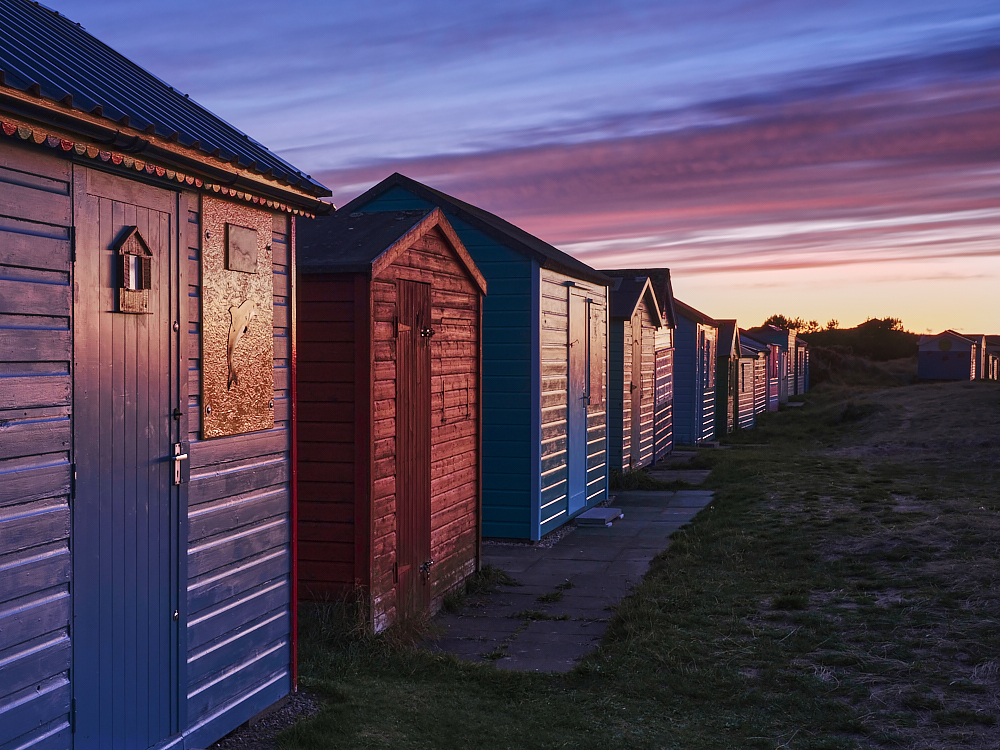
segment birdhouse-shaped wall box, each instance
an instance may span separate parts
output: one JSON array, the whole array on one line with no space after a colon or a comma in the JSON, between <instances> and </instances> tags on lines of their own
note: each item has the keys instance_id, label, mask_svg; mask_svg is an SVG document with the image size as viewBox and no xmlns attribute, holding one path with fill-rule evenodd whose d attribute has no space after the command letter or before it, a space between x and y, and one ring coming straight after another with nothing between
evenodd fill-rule
<instances>
[{"instance_id":1,"label":"birdhouse-shaped wall box","mask_svg":"<svg viewBox=\"0 0 1000 750\"><path fill-rule=\"evenodd\" d=\"M152 271L152 252L136 226L128 226L114 248L118 264L119 287L118 292L118 311L125 313L149 314L149 291L151 287Z\"/></svg>"}]
</instances>

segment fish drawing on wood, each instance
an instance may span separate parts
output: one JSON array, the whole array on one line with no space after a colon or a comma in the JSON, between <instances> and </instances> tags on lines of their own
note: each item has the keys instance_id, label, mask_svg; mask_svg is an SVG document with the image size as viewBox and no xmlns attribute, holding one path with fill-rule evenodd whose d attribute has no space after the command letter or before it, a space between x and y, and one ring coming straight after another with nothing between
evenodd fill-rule
<instances>
[{"instance_id":1,"label":"fish drawing on wood","mask_svg":"<svg viewBox=\"0 0 1000 750\"><path fill-rule=\"evenodd\" d=\"M234 362L234 354L237 346L246 332L251 321L256 316L256 304L254 300L248 298L241 305L229 307L231 322L228 341L228 373L227 390L232 388L233 384L238 384L238 375Z\"/></svg>"}]
</instances>

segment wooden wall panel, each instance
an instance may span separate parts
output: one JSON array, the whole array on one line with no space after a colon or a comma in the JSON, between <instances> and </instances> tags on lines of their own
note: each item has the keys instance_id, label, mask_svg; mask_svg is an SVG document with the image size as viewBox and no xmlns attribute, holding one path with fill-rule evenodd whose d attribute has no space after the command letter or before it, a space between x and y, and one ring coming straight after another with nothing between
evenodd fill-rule
<instances>
[{"instance_id":1,"label":"wooden wall panel","mask_svg":"<svg viewBox=\"0 0 1000 750\"><path fill-rule=\"evenodd\" d=\"M567 400L569 308L568 289L572 288L585 294L590 301L590 319L586 328L590 331L590 348L600 354L592 359L606 365L608 352L607 288L597 286L545 269L540 269L540 308L539 313L541 381L541 428L540 527L537 533L543 535L565 523L570 517L568 504L569 464L567 446ZM607 393L592 399L587 409L586 468L587 508L606 498L608 461L607 434ZM602 373L600 380L607 386L607 373Z\"/></svg>"},{"instance_id":2,"label":"wooden wall panel","mask_svg":"<svg viewBox=\"0 0 1000 750\"><path fill-rule=\"evenodd\" d=\"M188 663L187 712L189 725L201 725L192 742L199 736L220 736L285 694L291 687L290 605L291 601L289 367L287 344L290 335L288 310L292 279L288 271L290 220L287 215L273 214L272 254L275 356L274 361L275 426L271 430L201 441L199 392L200 362L200 261L202 236L198 201L190 201L185 234L189 267L187 315L188 347L188 432L191 460L188 515L187 652Z\"/></svg>"},{"instance_id":3,"label":"wooden wall panel","mask_svg":"<svg viewBox=\"0 0 1000 750\"><path fill-rule=\"evenodd\" d=\"M0 383L0 541L0 746L37 747L51 735L68 742L69 707L71 555L69 546L70 528L72 320L71 201L72 165L47 153L5 141L0 144Z\"/></svg>"}]
</instances>

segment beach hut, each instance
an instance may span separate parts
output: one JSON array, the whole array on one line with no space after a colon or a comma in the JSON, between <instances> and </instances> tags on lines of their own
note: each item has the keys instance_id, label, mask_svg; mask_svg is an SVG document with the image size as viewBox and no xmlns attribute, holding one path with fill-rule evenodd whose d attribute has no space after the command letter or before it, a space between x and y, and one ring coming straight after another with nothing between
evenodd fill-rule
<instances>
[{"instance_id":1,"label":"beach hut","mask_svg":"<svg viewBox=\"0 0 1000 750\"><path fill-rule=\"evenodd\" d=\"M483 536L536 540L607 498L608 448L606 404L607 384L608 277L497 216L396 173L342 207L347 213L360 213L441 208L491 289L483 304L482 459Z\"/></svg>"},{"instance_id":2,"label":"beach hut","mask_svg":"<svg viewBox=\"0 0 1000 750\"><path fill-rule=\"evenodd\" d=\"M80 26L33 2L0 1L0 400L0 748L204 748L289 694L293 687L295 634L292 407L294 216L321 211L330 192L239 131L88 35Z\"/></svg>"},{"instance_id":3,"label":"beach hut","mask_svg":"<svg viewBox=\"0 0 1000 750\"><path fill-rule=\"evenodd\" d=\"M611 470L621 471L653 464L655 443L656 333L663 325L660 308L649 277L604 270L613 280L610 293L608 404L609 452Z\"/></svg>"},{"instance_id":4,"label":"beach hut","mask_svg":"<svg viewBox=\"0 0 1000 750\"><path fill-rule=\"evenodd\" d=\"M740 382L739 362L741 355L737 321L733 319L717 321L718 329L716 379L716 436L722 436L732 432L737 428L739 414Z\"/></svg>"},{"instance_id":5,"label":"beach hut","mask_svg":"<svg viewBox=\"0 0 1000 750\"><path fill-rule=\"evenodd\" d=\"M755 425L757 416L767 410L768 362L769 349L767 345L755 341L739 329L740 345L739 380L740 384L738 422L740 429L747 429Z\"/></svg>"},{"instance_id":6,"label":"beach hut","mask_svg":"<svg viewBox=\"0 0 1000 750\"><path fill-rule=\"evenodd\" d=\"M365 592L371 626L380 630L398 618L436 611L446 593L460 585L478 567L480 486L480 355L481 299L486 290L484 279L439 208L353 215L343 212L298 224L298 369L299 593L304 598L322 600L340 596L359 584Z\"/></svg>"},{"instance_id":7,"label":"beach hut","mask_svg":"<svg viewBox=\"0 0 1000 750\"><path fill-rule=\"evenodd\" d=\"M716 321L692 307L675 298L674 302L677 318L674 341L675 348L674 367L674 436L677 444L693 445L714 440L715 433L716 356L718 329Z\"/></svg>"},{"instance_id":8,"label":"beach hut","mask_svg":"<svg viewBox=\"0 0 1000 750\"><path fill-rule=\"evenodd\" d=\"M748 333L753 338L764 343L776 345L777 350L774 364L778 381L778 400L779 404L787 403L789 395L796 395L796 372L795 368L796 350L796 331L792 329L785 329L769 324L760 327L749 329Z\"/></svg>"},{"instance_id":9,"label":"beach hut","mask_svg":"<svg viewBox=\"0 0 1000 750\"><path fill-rule=\"evenodd\" d=\"M918 342L918 364L917 373L918 379L931 380L975 380L978 355L976 342L952 330L946 330L941 333L934 335L921 336Z\"/></svg>"},{"instance_id":10,"label":"beach hut","mask_svg":"<svg viewBox=\"0 0 1000 750\"><path fill-rule=\"evenodd\" d=\"M806 341L800 337L796 337L795 342L795 368L794 395L800 395L806 393L809 388L809 354L808 345Z\"/></svg>"},{"instance_id":11,"label":"beach hut","mask_svg":"<svg viewBox=\"0 0 1000 750\"><path fill-rule=\"evenodd\" d=\"M780 377L780 367L781 361L779 345L764 342L751 336L749 331L740 328L741 346L764 347L764 360L765 364L764 377L764 400L763 411L777 411L779 407Z\"/></svg>"},{"instance_id":12,"label":"beach hut","mask_svg":"<svg viewBox=\"0 0 1000 750\"><path fill-rule=\"evenodd\" d=\"M669 268L646 268L644 269L620 269L613 272L625 276L644 276L649 278L660 307L661 326L655 330L654 340L655 381L654 398L654 463L671 452L674 444L673 425L674 334L677 318Z\"/></svg>"}]
</instances>

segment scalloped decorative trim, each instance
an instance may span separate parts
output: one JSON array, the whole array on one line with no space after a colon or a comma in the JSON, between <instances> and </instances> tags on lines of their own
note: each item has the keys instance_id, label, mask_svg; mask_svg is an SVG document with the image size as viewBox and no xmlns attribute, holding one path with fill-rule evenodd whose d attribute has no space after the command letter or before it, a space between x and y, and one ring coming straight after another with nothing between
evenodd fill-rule
<instances>
[{"instance_id":1,"label":"scalloped decorative trim","mask_svg":"<svg viewBox=\"0 0 1000 750\"><path fill-rule=\"evenodd\" d=\"M237 191L222 185L204 182L200 179L116 152L103 150L93 145L69 141L35 126L6 120L0 120L0 129L6 136L32 142L37 145L57 149L120 166L170 181L179 183L231 197L236 199L307 218L315 218L314 214L291 207L286 204L260 197L244 191Z\"/></svg>"}]
</instances>

